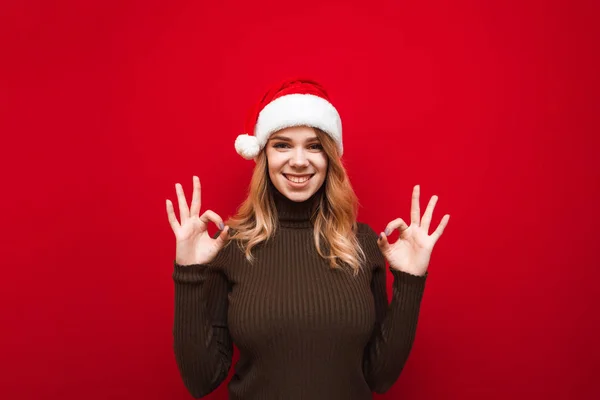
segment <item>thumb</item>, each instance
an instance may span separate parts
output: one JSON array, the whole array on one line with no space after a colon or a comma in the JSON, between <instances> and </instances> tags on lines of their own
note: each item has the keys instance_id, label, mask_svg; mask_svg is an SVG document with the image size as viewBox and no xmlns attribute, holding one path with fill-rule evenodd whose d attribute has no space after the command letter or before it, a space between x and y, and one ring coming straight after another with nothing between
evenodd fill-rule
<instances>
[{"instance_id":1,"label":"thumb","mask_svg":"<svg viewBox=\"0 0 600 400\"><path fill-rule=\"evenodd\" d=\"M215 242L216 248L220 249L226 244L228 240L229 230L229 226L225 226L224 228L215 240Z\"/></svg>"},{"instance_id":2,"label":"thumb","mask_svg":"<svg viewBox=\"0 0 600 400\"><path fill-rule=\"evenodd\" d=\"M377 242L380 249L384 254L389 250L390 245L387 238L386 234L383 232L381 232L378 238Z\"/></svg>"}]
</instances>

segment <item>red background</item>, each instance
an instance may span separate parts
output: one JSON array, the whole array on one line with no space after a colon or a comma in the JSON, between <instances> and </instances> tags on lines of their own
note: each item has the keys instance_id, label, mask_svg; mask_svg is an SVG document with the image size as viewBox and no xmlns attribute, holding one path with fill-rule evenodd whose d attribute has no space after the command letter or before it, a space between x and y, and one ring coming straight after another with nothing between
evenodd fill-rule
<instances>
[{"instance_id":1,"label":"red background","mask_svg":"<svg viewBox=\"0 0 600 400\"><path fill-rule=\"evenodd\" d=\"M2 134L2 260L0 331L1 399L190 399L178 375L172 350L174 238L165 215L165 199L175 200L174 183L182 182L190 200L193 174L201 176L204 206L228 217L244 197L254 163L240 159L232 144L242 129L246 111L269 84L286 76L305 75L323 82L343 117L347 168L362 204L359 218L379 231L396 216L409 220L411 186L422 184L422 211L433 194L439 195L433 226L448 212L451 220L434 251L414 348L399 381L380 399L598 399L600 394L597 376L600 369L597 254L600 178L598 163L598 2L540 1L321 2L157 1L15 1L2 3L0 26L0 130ZM226 399L225 383L209 399Z\"/></svg>"}]
</instances>

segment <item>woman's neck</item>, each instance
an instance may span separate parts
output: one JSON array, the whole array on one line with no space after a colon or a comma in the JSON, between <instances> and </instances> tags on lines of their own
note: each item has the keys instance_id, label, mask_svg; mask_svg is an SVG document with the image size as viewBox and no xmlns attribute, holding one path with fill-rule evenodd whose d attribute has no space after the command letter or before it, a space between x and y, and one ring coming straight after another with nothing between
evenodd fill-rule
<instances>
[{"instance_id":1,"label":"woman's neck","mask_svg":"<svg viewBox=\"0 0 600 400\"><path fill-rule=\"evenodd\" d=\"M317 211L322 194L322 190L320 189L316 192L307 200L300 202L296 202L288 198L280 192L270 183L269 188L271 192L277 212L279 225L283 227L300 228L311 228L314 215Z\"/></svg>"}]
</instances>

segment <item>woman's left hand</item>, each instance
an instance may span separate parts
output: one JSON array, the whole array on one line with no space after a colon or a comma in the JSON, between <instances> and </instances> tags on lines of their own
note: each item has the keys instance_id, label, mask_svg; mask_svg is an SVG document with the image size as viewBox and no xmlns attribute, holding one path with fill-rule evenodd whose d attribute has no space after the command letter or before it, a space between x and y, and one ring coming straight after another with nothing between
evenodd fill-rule
<instances>
[{"instance_id":1,"label":"woman's left hand","mask_svg":"<svg viewBox=\"0 0 600 400\"><path fill-rule=\"evenodd\" d=\"M420 186L416 185L413 189L411 209L411 225L409 226L400 218L391 221L380 235L377 242L383 254L392 268L414 275L423 276L427 271L432 251L435 244L442 234L449 220L450 214L445 214L436 230L430 236L428 232L434 208L437 201L438 197L434 195L432 197L422 218L421 219L419 200L420 190ZM398 240L394 243L390 244L387 239L394 229L399 229L400 233Z\"/></svg>"}]
</instances>

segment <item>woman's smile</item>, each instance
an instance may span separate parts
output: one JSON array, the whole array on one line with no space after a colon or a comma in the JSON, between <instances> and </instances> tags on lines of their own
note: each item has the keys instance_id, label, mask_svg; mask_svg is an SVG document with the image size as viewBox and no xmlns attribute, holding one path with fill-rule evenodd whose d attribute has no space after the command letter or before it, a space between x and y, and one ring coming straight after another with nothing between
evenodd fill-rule
<instances>
[{"instance_id":1,"label":"woman's smile","mask_svg":"<svg viewBox=\"0 0 600 400\"><path fill-rule=\"evenodd\" d=\"M294 183L301 184L307 182L314 174L297 175L287 174L284 173L283 176L289 181Z\"/></svg>"}]
</instances>

